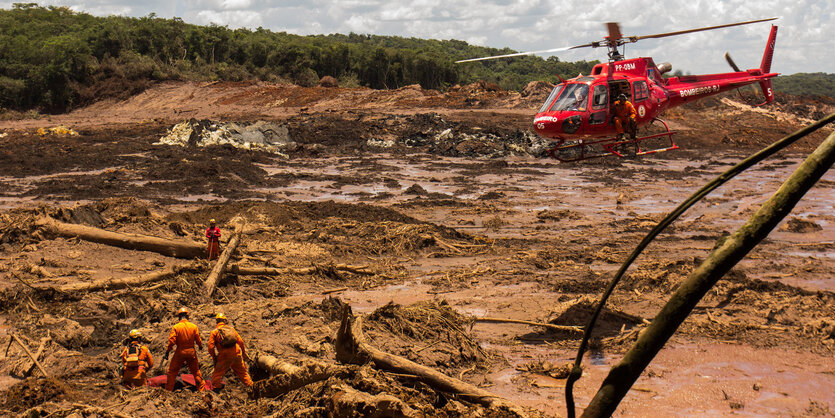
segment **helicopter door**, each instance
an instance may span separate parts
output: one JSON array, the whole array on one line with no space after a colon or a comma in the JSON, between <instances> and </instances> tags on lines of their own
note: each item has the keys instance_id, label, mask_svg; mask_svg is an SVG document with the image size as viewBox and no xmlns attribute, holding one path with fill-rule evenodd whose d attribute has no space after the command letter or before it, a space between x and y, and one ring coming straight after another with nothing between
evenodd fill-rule
<instances>
[{"instance_id":1,"label":"helicopter door","mask_svg":"<svg viewBox=\"0 0 835 418\"><path fill-rule=\"evenodd\" d=\"M593 88L592 101L590 111L590 115L588 120L587 133L593 134L594 133L605 130L607 126L609 105L609 91L608 87L605 83L596 85Z\"/></svg>"}]
</instances>

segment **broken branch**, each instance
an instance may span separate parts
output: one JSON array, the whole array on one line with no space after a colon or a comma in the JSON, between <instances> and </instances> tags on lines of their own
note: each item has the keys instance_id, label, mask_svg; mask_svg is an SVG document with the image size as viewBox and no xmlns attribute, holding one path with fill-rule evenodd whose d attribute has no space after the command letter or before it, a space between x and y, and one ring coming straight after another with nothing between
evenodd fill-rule
<instances>
[{"instance_id":1,"label":"broken branch","mask_svg":"<svg viewBox=\"0 0 835 418\"><path fill-rule=\"evenodd\" d=\"M146 284L161 281L175 276L184 271L197 271L202 269L201 265L198 261L183 265L175 265L164 271L137 276L116 279L112 278L101 280L90 283L78 283L59 286L52 289L64 292L70 292L93 291L105 289L118 289Z\"/></svg>"},{"instance_id":2,"label":"broken branch","mask_svg":"<svg viewBox=\"0 0 835 418\"><path fill-rule=\"evenodd\" d=\"M499 318L481 317L475 317L474 322L493 323L512 323L543 327L556 330L563 331L582 333L584 328L577 326L573 326L559 325L547 323L543 323L521 320Z\"/></svg>"},{"instance_id":3,"label":"broken branch","mask_svg":"<svg viewBox=\"0 0 835 418\"><path fill-rule=\"evenodd\" d=\"M215 289L226 271L227 264L231 258L239 243L243 229L243 221L239 221L236 225L233 237L231 238L223 252L218 259L214 267L205 282L206 294L211 297Z\"/></svg>"},{"instance_id":4,"label":"broken branch","mask_svg":"<svg viewBox=\"0 0 835 418\"><path fill-rule=\"evenodd\" d=\"M236 264L230 266L229 272L238 275L264 275L268 276L273 275L296 274L313 274L323 269L319 267L289 268L291 267L281 268L255 267L243 267ZM368 266L357 266L351 265L340 264L332 266L333 270L347 272L364 275L373 275L374 273L366 270Z\"/></svg>"},{"instance_id":5,"label":"broken branch","mask_svg":"<svg viewBox=\"0 0 835 418\"><path fill-rule=\"evenodd\" d=\"M24 351L27 355L40 370L44 377L49 377L45 369L41 364L31 352L27 346L22 342L16 334L10 333L13 339L22 347Z\"/></svg>"}]
</instances>

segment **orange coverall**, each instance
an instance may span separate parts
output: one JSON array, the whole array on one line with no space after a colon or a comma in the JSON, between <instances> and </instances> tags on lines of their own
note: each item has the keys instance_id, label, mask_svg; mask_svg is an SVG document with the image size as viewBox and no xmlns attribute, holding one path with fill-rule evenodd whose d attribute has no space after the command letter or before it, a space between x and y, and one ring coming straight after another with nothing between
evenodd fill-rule
<instances>
[{"instance_id":1,"label":"orange coverall","mask_svg":"<svg viewBox=\"0 0 835 418\"><path fill-rule=\"evenodd\" d=\"M240 336L236 331L237 342L235 346L231 347L221 347L218 329L227 325L224 323L219 323L216 328L211 333L208 344L208 350L215 363L211 379L213 388L222 389L222 378L230 368L244 384L247 387L251 387L253 382L248 372L243 359L246 353L244 342Z\"/></svg>"},{"instance_id":2,"label":"orange coverall","mask_svg":"<svg viewBox=\"0 0 835 418\"><path fill-rule=\"evenodd\" d=\"M616 101L612 108L613 114L613 119L617 134L624 134L626 129L630 135L634 138L637 127L636 119L637 115L635 108L628 100L624 101Z\"/></svg>"},{"instance_id":3,"label":"orange coverall","mask_svg":"<svg viewBox=\"0 0 835 418\"><path fill-rule=\"evenodd\" d=\"M129 388L133 388L147 385L146 370L153 367L153 359L147 347L141 345L139 353L139 366L130 366L126 365L129 347L125 347L122 352L121 356L124 368L122 379L122 384ZM140 345L139 341L134 341L129 344L132 345Z\"/></svg>"},{"instance_id":4,"label":"orange coverall","mask_svg":"<svg viewBox=\"0 0 835 418\"><path fill-rule=\"evenodd\" d=\"M196 352L194 348L195 344L202 350L202 340L196 325L183 318L180 322L173 327L169 335L169 339L167 349L169 352L176 344L176 350L169 364L167 375L166 389L172 391L175 385L176 378L183 364L186 363L194 377L199 391L205 390L204 383L200 370Z\"/></svg>"}]
</instances>

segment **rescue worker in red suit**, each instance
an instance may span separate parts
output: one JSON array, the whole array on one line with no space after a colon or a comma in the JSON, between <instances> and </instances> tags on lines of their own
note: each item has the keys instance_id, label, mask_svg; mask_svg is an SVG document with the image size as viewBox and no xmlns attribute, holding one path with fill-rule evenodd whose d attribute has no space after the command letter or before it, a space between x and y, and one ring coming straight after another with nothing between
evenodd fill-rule
<instances>
[{"instance_id":1,"label":"rescue worker in red suit","mask_svg":"<svg viewBox=\"0 0 835 418\"><path fill-rule=\"evenodd\" d=\"M199 331L196 325L188 321L189 315L189 310L184 307L179 310L177 314L180 320L171 330L165 355L164 360L168 358L171 351L176 344L176 350L167 370L166 390L173 391L177 376L184 363L188 365L190 371L194 377L195 383L199 391L205 390L204 383L200 370L195 345L202 351L203 346Z\"/></svg>"},{"instance_id":2,"label":"rescue worker in red suit","mask_svg":"<svg viewBox=\"0 0 835 418\"><path fill-rule=\"evenodd\" d=\"M213 390L218 393L223 387L222 378L230 368L247 388L252 388L253 382L248 372L244 361L249 361L249 357L247 356L244 342L238 333L228 325L226 316L222 313L218 313L216 316L217 325L209 337L208 348L209 353L213 360L214 368L211 379ZM229 333L235 337L235 344L227 347L223 347L223 338L221 334L221 328L226 328Z\"/></svg>"},{"instance_id":3,"label":"rescue worker in red suit","mask_svg":"<svg viewBox=\"0 0 835 418\"><path fill-rule=\"evenodd\" d=\"M625 133L628 133L631 139L636 139L637 123L636 119L637 115L635 108L627 99L626 94L620 94L612 107L613 120L619 140L623 139Z\"/></svg>"},{"instance_id":4,"label":"rescue worker in red suit","mask_svg":"<svg viewBox=\"0 0 835 418\"><path fill-rule=\"evenodd\" d=\"M214 260L218 258L220 253L219 246L219 240L221 236L221 232L219 228L215 225L215 220L211 218L209 227L206 231L206 236L208 240L208 244L207 253L209 260Z\"/></svg>"},{"instance_id":5,"label":"rescue worker in red suit","mask_svg":"<svg viewBox=\"0 0 835 418\"><path fill-rule=\"evenodd\" d=\"M147 385L146 371L154 366L153 359L146 345L142 345L142 336L139 330L134 329L130 331L127 345L123 350L121 354L123 365L122 384L128 388L134 388Z\"/></svg>"}]
</instances>

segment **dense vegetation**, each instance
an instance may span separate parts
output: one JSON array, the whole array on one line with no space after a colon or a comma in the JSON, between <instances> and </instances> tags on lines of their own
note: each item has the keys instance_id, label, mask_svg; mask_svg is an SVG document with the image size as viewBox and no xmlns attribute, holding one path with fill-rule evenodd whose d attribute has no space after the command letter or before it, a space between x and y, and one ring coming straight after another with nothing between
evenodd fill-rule
<instances>
[{"instance_id":1,"label":"dense vegetation","mask_svg":"<svg viewBox=\"0 0 835 418\"><path fill-rule=\"evenodd\" d=\"M587 73L599 61L561 62L556 56L546 59L531 56L458 65L453 62L458 59L510 53L515 51L473 46L458 40L445 41L385 36L351 34L301 36L262 29L251 30L186 24L180 19L162 19L152 15L141 18L119 17L96 17L61 7L41 7L33 3L16 3L11 10L0 10L0 107L22 110L63 111L105 97L124 98L141 91L157 80L218 80L239 81L253 79L294 82L303 85L313 85L323 76L334 76L344 86L365 86L373 88L396 88L417 83L425 88L436 89L483 80L495 83L505 89L519 90L531 80L558 81L558 75L567 78ZM830 95L835 96L835 75L803 74L776 79L774 84L778 91Z\"/></svg>"},{"instance_id":2,"label":"dense vegetation","mask_svg":"<svg viewBox=\"0 0 835 418\"><path fill-rule=\"evenodd\" d=\"M588 73L596 62L561 63L557 58L524 57L516 59L456 65L454 60L471 57L509 53L514 51L472 46L462 41L445 41L359 34L302 36L260 29L253 30L185 24L181 19L161 19L152 15L141 18L119 17L96 17L61 7L41 7L33 3L17 4L10 10L0 10L0 106L16 109L37 108L46 111L60 111L104 97L127 97L160 80L284 80L304 85L313 85L323 76L334 76L344 85L359 85L375 88L396 88L412 84L434 89L481 80L493 82L506 89L519 89L530 80L557 81L557 75L574 76L579 72Z\"/></svg>"},{"instance_id":3,"label":"dense vegetation","mask_svg":"<svg viewBox=\"0 0 835 418\"><path fill-rule=\"evenodd\" d=\"M773 84L775 91L789 93L797 95L811 95L835 97L835 74L817 73L798 73L787 76L780 76L774 79Z\"/></svg>"}]
</instances>

